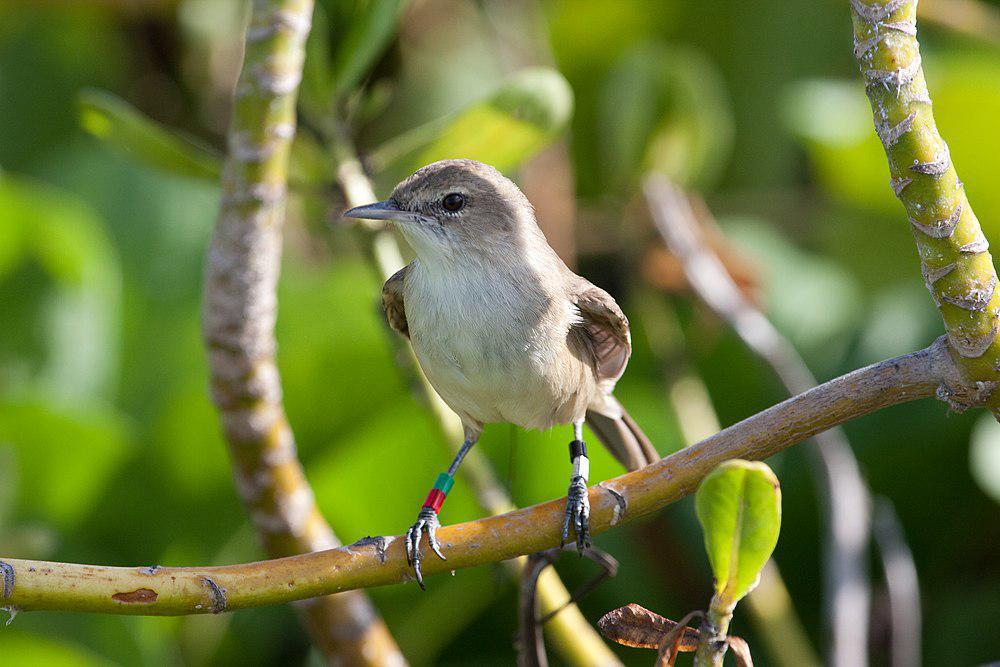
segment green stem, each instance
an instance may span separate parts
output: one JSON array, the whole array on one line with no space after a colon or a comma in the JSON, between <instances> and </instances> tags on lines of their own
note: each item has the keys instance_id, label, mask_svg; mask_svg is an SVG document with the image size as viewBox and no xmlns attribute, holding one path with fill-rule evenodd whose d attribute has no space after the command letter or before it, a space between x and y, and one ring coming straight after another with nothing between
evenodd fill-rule
<instances>
[{"instance_id":1,"label":"green stem","mask_svg":"<svg viewBox=\"0 0 1000 667\"><path fill-rule=\"evenodd\" d=\"M997 337L1000 296L996 291L997 275L982 231L953 165L947 145L938 132L924 75L916 32L916 0L852 0L855 50L874 114L875 128L885 148L890 170L890 185L907 211L920 256L922 274L944 320L950 348L968 384L999 380L1000 344ZM1000 393L988 402L995 410L1000 404ZM992 390L992 385L977 385L983 394Z\"/></svg>"},{"instance_id":2,"label":"green stem","mask_svg":"<svg viewBox=\"0 0 1000 667\"><path fill-rule=\"evenodd\" d=\"M734 605L728 605L723 602L718 595L713 595L709 609L701 623L698 647L694 660L695 667L722 667L727 647L726 640L733 613Z\"/></svg>"}]
</instances>

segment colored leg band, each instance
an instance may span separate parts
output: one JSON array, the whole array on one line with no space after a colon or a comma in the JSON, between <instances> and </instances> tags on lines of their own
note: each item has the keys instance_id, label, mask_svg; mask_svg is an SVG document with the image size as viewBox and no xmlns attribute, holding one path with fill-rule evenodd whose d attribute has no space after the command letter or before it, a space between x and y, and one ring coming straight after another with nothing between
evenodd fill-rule
<instances>
[{"instance_id":1,"label":"colored leg band","mask_svg":"<svg viewBox=\"0 0 1000 667\"><path fill-rule=\"evenodd\" d=\"M422 507L433 509L434 513L438 513L454 483L453 477L446 473L440 473L433 487L430 491Z\"/></svg>"},{"instance_id":2,"label":"colored leg band","mask_svg":"<svg viewBox=\"0 0 1000 667\"><path fill-rule=\"evenodd\" d=\"M570 458L571 462L581 456L586 457L587 455L587 451L585 443L581 440L574 440L569 443Z\"/></svg>"}]
</instances>

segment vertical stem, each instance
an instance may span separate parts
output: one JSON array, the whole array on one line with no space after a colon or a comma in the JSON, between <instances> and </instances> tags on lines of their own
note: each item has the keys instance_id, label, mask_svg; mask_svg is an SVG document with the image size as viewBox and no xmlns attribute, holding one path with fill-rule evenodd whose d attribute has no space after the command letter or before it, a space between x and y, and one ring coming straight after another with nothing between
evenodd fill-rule
<instances>
[{"instance_id":1,"label":"vertical stem","mask_svg":"<svg viewBox=\"0 0 1000 667\"><path fill-rule=\"evenodd\" d=\"M694 661L695 667L722 667L726 651L728 646L726 640L734 606L724 604L718 595L713 595L710 607L701 624L699 642Z\"/></svg>"},{"instance_id":2,"label":"vertical stem","mask_svg":"<svg viewBox=\"0 0 1000 667\"><path fill-rule=\"evenodd\" d=\"M1000 343L997 338L1000 297L996 292L997 276L986 241L951 160L948 146L938 133L922 68L916 33L916 0L851 0L855 51L873 111L876 131L885 148L891 176L890 185L906 209L919 252L923 277L943 318L951 351L967 382L991 382L999 379ZM1000 403L1000 395L988 402L995 409ZM987 393L993 387L983 385L980 390ZM968 406L952 404L958 409Z\"/></svg>"},{"instance_id":3,"label":"vertical stem","mask_svg":"<svg viewBox=\"0 0 1000 667\"><path fill-rule=\"evenodd\" d=\"M212 396L218 408L230 450L236 487L269 556L275 557L339 547L337 538L320 514L296 453L294 437L284 412L280 379L275 358L276 289L281 261L281 231L285 213L289 154L295 131L295 107L313 5L312 0L255 0L246 36L245 60L234 94L234 110L228 137L229 149L222 180L222 202L205 268L203 334L208 351ZM383 622L364 593L359 591L302 602L297 605L315 643L329 661L350 664L401 664L405 662Z\"/></svg>"}]
</instances>

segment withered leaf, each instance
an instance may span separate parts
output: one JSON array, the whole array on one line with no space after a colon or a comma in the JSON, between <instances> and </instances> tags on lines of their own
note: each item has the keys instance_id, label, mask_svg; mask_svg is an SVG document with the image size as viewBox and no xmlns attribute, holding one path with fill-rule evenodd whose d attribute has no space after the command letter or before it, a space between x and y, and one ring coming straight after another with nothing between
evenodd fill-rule
<instances>
[{"instance_id":1,"label":"withered leaf","mask_svg":"<svg viewBox=\"0 0 1000 667\"><path fill-rule=\"evenodd\" d=\"M608 612L596 623L604 636L613 641L626 646L651 649L659 649L663 638L678 624L635 603L630 604ZM696 651L699 635L696 629L685 628L678 644L678 650L684 652Z\"/></svg>"},{"instance_id":2,"label":"withered leaf","mask_svg":"<svg viewBox=\"0 0 1000 667\"><path fill-rule=\"evenodd\" d=\"M736 659L738 667L753 667L753 663L748 643L743 639L737 636L729 636L727 640L730 649Z\"/></svg>"}]
</instances>

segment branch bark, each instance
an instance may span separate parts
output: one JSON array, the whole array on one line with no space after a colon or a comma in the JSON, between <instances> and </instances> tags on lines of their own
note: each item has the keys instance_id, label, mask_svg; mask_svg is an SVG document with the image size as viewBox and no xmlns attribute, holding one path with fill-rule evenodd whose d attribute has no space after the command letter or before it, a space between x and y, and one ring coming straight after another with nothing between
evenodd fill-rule
<instances>
[{"instance_id":1,"label":"branch bark","mask_svg":"<svg viewBox=\"0 0 1000 667\"><path fill-rule=\"evenodd\" d=\"M3 584L3 603L24 610L69 610L124 614L169 615L205 613L282 603L351 590L412 580L401 537L368 539L342 548L249 564L206 568L126 568L16 560L0 561ZM937 394L954 395L971 404L976 404L976 390L963 390L960 376L942 337L929 348L859 369L787 400L649 466L591 487L592 529L595 534L646 515L695 491L702 478L722 462L731 458L764 459L819 432L887 406ZM448 561L428 560L426 575L497 562L551 548L560 543L564 498L501 515L441 528L439 536L448 554Z\"/></svg>"},{"instance_id":2,"label":"branch bark","mask_svg":"<svg viewBox=\"0 0 1000 667\"><path fill-rule=\"evenodd\" d=\"M332 530L320 514L296 454L294 437L284 412L280 379L276 363L274 331L290 147L295 133L296 102L313 5L312 0L255 0L246 36L245 59L236 89L222 187L222 202L205 268L203 333L208 352L213 398L219 410L230 450L236 486L267 553L273 558L340 546ZM316 646L331 660L354 664L401 664L405 662L388 630L364 593L319 598L297 605ZM206 575L200 579L203 591L209 593L201 608L216 612L228 608L232 597L229 586ZM155 589L141 585L116 593L121 604L142 604Z\"/></svg>"},{"instance_id":3,"label":"branch bark","mask_svg":"<svg viewBox=\"0 0 1000 667\"><path fill-rule=\"evenodd\" d=\"M997 275L983 233L952 163L948 147L938 132L923 71L916 33L916 0L851 0L854 31L854 49L874 114L875 129L885 148L891 176L889 184L906 209L919 252L924 280L943 318L949 346L968 383L979 382L981 395L987 399L1000 375L1000 341L997 337L1000 296L997 291ZM997 416L1000 405L1000 392L987 402ZM952 406L959 410L967 407L959 401Z\"/></svg>"}]
</instances>

